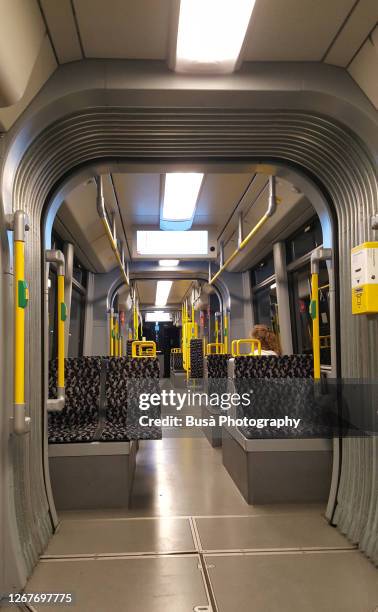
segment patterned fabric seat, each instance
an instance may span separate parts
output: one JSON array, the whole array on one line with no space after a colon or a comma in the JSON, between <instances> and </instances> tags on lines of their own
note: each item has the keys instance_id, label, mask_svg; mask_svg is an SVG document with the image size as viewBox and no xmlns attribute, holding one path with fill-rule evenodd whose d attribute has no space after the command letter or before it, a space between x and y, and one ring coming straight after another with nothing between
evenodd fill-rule
<instances>
[{"instance_id":1,"label":"patterned fabric seat","mask_svg":"<svg viewBox=\"0 0 378 612\"><path fill-rule=\"evenodd\" d=\"M219 407L221 403L220 396L227 392L228 386L228 361L230 358L230 354L211 354L207 356L207 373L208 377L207 384L207 392L209 396L216 394L219 396ZM213 407L212 412L221 412L221 408Z\"/></svg>"},{"instance_id":2,"label":"patterned fabric seat","mask_svg":"<svg viewBox=\"0 0 378 612\"><path fill-rule=\"evenodd\" d=\"M182 352L178 353L172 353L171 351L170 358L170 370L173 372L184 372L183 361L183 356Z\"/></svg>"},{"instance_id":3,"label":"patterned fabric seat","mask_svg":"<svg viewBox=\"0 0 378 612\"><path fill-rule=\"evenodd\" d=\"M141 393L159 393L159 364L157 359L153 358L134 359L130 357L116 358L84 357L65 359L66 391L66 405L61 413L48 413L48 435L49 443L91 442L95 440L107 442L141 439L161 439L161 427L143 427L139 425L139 417L144 414L139 407L139 397ZM49 397L56 397L57 361L53 359L49 366ZM106 366L104 406L100 411L101 371ZM148 410L148 416L152 418L160 418L160 406L155 406Z\"/></svg>"},{"instance_id":4,"label":"patterned fabric seat","mask_svg":"<svg viewBox=\"0 0 378 612\"><path fill-rule=\"evenodd\" d=\"M147 427L139 425L139 418L145 414L154 419L160 418L160 406L153 406L147 411L140 411L139 400L141 394L160 393L159 380L160 373L158 358L148 358L114 357L108 359L108 368L106 380L106 423L100 438L101 441L127 441L135 439L160 439L162 435L160 427Z\"/></svg>"},{"instance_id":5,"label":"patterned fabric seat","mask_svg":"<svg viewBox=\"0 0 378 612\"><path fill-rule=\"evenodd\" d=\"M220 379L227 378L228 370L228 361L231 355L227 354L211 354L207 356L207 364L208 378L216 379Z\"/></svg>"},{"instance_id":6,"label":"patterned fabric seat","mask_svg":"<svg viewBox=\"0 0 378 612\"><path fill-rule=\"evenodd\" d=\"M316 396L312 377L313 369L313 363L312 356L304 355L292 355L280 357L272 356L235 357L235 389L240 395L247 394L250 399L250 405L238 406L236 412L237 418L260 419L301 419L298 428L284 426L279 428L243 426L239 428L245 437L250 439L263 438L317 438L332 437L333 433L331 407Z\"/></svg>"},{"instance_id":7,"label":"patterned fabric seat","mask_svg":"<svg viewBox=\"0 0 378 612\"><path fill-rule=\"evenodd\" d=\"M48 438L50 443L89 442L93 440L99 421L99 409L100 377L102 357L83 357L81 358L66 358L65 363L66 400L63 412L52 412L48 414ZM52 360L49 365L49 397L57 398L57 360Z\"/></svg>"},{"instance_id":8,"label":"patterned fabric seat","mask_svg":"<svg viewBox=\"0 0 378 612\"><path fill-rule=\"evenodd\" d=\"M198 379L203 378L204 374L204 365L203 361L204 357L203 348L203 339L190 339L190 378L194 379Z\"/></svg>"}]
</instances>

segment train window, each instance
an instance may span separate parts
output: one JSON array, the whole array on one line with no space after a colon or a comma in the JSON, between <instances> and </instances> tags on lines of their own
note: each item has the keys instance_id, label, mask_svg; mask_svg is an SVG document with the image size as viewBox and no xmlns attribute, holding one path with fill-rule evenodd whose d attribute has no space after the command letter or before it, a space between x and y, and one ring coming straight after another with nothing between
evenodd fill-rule
<instances>
[{"instance_id":1,"label":"train window","mask_svg":"<svg viewBox=\"0 0 378 612\"><path fill-rule=\"evenodd\" d=\"M74 279L84 288L86 287L86 282L87 274L86 272L81 265L75 258L74 260L74 264L72 274Z\"/></svg>"},{"instance_id":2,"label":"train window","mask_svg":"<svg viewBox=\"0 0 378 612\"><path fill-rule=\"evenodd\" d=\"M266 285L254 291L253 294L254 320L256 324L264 324L271 328L279 335L278 304L277 299L276 286L274 282Z\"/></svg>"},{"instance_id":3,"label":"train window","mask_svg":"<svg viewBox=\"0 0 378 612\"><path fill-rule=\"evenodd\" d=\"M311 296L311 276L310 263L290 273L289 277L290 285L290 294L292 318L293 338L294 352L311 354L313 349L312 346L312 320L309 312L309 308ZM328 271L325 263L321 261L319 276L319 301L320 323L321 365L331 365L331 356L329 302L329 288Z\"/></svg>"},{"instance_id":4,"label":"train window","mask_svg":"<svg viewBox=\"0 0 378 612\"><path fill-rule=\"evenodd\" d=\"M286 241L287 263L290 263L304 256L322 244L322 230L319 218L316 217L311 220L297 232Z\"/></svg>"},{"instance_id":5,"label":"train window","mask_svg":"<svg viewBox=\"0 0 378 612\"><path fill-rule=\"evenodd\" d=\"M258 285L266 280L270 277L274 275L274 267L273 254L271 254L265 258L256 266L252 269L252 286Z\"/></svg>"},{"instance_id":6,"label":"train window","mask_svg":"<svg viewBox=\"0 0 378 612\"><path fill-rule=\"evenodd\" d=\"M69 334L68 357L77 357L82 355L84 323L85 297L73 284L72 289L72 293L70 313L70 329Z\"/></svg>"}]
</instances>

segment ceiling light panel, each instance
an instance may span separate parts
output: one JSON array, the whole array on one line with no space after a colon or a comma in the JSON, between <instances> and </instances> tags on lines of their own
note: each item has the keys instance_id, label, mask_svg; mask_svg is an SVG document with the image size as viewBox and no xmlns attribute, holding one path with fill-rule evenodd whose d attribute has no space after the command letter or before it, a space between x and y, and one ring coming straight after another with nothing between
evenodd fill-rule
<instances>
[{"instance_id":1,"label":"ceiling light panel","mask_svg":"<svg viewBox=\"0 0 378 612\"><path fill-rule=\"evenodd\" d=\"M159 266L164 267L177 267L179 264L179 260L177 259L166 259L162 260L159 260Z\"/></svg>"},{"instance_id":2,"label":"ceiling light panel","mask_svg":"<svg viewBox=\"0 0 378 612\"><path fill-rule=\"evenodd\" d=\"M157 257L162 256L168 257L171 256L182 257L208 255L208 230L188 231L165 231L143 230L137 230L137 255Z\"/></svg>"},{"instance_id":3,"label":"ceiling light panel","mask_svg":"<svg viewBox=\"0 0 378 612\"><path fill-rule=\"evenodd\" d=\"M155 306L162 307L166 306L173 281L162 281L157 282L156 293Z\"/></svg>"},{"instance_id":4,"label":"ceiling light panel","mask_svg":"<svg viewBox=\"0 0 378 612\"><path fill-rule=\"evenodd\" d=\"M175 70L181 72L229 73L234 70L241 50L254 6L256 0L181 0L180 7L176 49Z\"/></svg>"},{"instance_id":5,"label":"ceiling light panel","mask_svg":"<svg viewBox=\"0 0 378 612\"><path fill-rule=\"evenodd\" d=\"M203 178L203 173L169 173L165 175L164 185L163 200L160 223L160 228L164 230L187 230L191 227Z\"/></svg>"},{"instance_id":6,"label":"ceiling light panel","mask_svg":"<svg viewBox=\"0 0 378 612\"><path fill-rule=\"evenodd\" d=\"M145 321L148 322L168 322L172 321L172 315L170 312L164 311L155 311L151 312L147 312L145 315Z\"/></svg>"}]
</instances>

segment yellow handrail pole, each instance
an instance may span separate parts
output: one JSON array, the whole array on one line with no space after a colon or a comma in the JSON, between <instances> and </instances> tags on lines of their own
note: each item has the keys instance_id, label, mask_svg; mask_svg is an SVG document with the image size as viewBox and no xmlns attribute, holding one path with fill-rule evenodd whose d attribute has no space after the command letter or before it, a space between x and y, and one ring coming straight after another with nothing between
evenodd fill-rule
<instances>
[{"instance_id":1,"label":"yellow handrail pole","mask_svg":"<svg viewBox=\"0 0 378 612\"><path fill-rule=\"evenodd\" d=\"M310 313L312 320L313 361L314 363L314 379L319 380L321 376L320 338L319 321L319 265L320 261L332 260L332 249L319 247L311 253L311 294Z\"/></svg>"},{"instance_id":2,"label":"yellow handrail pole","mask_svg":"<svg viewBox=\"0 0 378 612\"><path fill-rule=\"evenodd\" d=\"M15 434L20 435L27 433L30 429L30 418L25 415L25 309L28 303L28 288L25 279L25 232L28 228L26 221L26 214L19 210L14 213L13 220L9 222L9 229L13 230L14 266L14 394L13 417L13 429Z\"/></svg>"},{"instance_id":3,"label":"yellow handrail pole","mask_svg":"<svg viewBox=\"0 0 378 612\"><path fill-rule=\"evenodd\" d=\"M310 309L312 320L313 349L314 375L314 379L320 379L320 342L319 319L319 274L316 272L311 274L311 302Z\"/></svg>"},{"instance_id":4,"label":"yellow handrail pole","mask_svg":"<svg viewBox=\"0 0 378 612\"><path fill-rule=\"evenodd\" d=\"M117 315L115 315L114 318L114 322L113 326L114 332L114 356L118 357L118 324Z\"/></svg>"},{"instance_id":5,"label":"yellow handrail pole","mask_svg":"<svg viewBox=\"0 0 378 612\"><path fill-rule=\"evenodd\" d=\"M247 235L240 243L233 253L230 255L211 279L209 279L209 283L211 286L220 275L229 265L235 258L248 244L258 231L275 212L277 203L275 188L275 177L271 176L269 178L269 201L267 210L257 223Z\"/></svg>"},{"instance_id":6,"label":"yellow handrail pole","mask_svg":"<svg viewBox=\"0 0 378 612\"><path fill-rule=\"evenodd\" d=\"M48 397L47 402L47 410L50 412L58 412L64 409L65 401L65 322L67 318L67 310L65 302L65 259L63 253L59 250L45 250L45 260L49 263L55 263L57 267L57 357L57 397L53 399Z\"/></svg>"},{"instance_id":7,"label":"yellow handrail pole","mask_svg":"<svg viewBox=\"0 0 378 612\"><path fill-rule=\"evenodd\" d=\"M64 274L58 274L58 386L58 396L65 391L65 323L67 316L65 300L65 278Z\"/></svg>"},{"instance_id":8,"label":"yellow handrail pole","mask_svg":"<svg viewBox=\"0 0 378 612\"><path fill-rule=\"evenodd\" d=\"M113 309L110 309L109 314L109 352L110 356L113 356L114 349L113 348Z\"/></svg>"},{"instance_id":9,"label":"yellow handrail pole","mask_svg":"<svg viewBox=\"0 0 378 612\"><path fill-rule=\"evenodd\" d=\"M227 312L225 312L224 319L224 328L223 332L224 336L224 350L225 354L228 354L228 317Z\"/></svg>"}]
</instances>

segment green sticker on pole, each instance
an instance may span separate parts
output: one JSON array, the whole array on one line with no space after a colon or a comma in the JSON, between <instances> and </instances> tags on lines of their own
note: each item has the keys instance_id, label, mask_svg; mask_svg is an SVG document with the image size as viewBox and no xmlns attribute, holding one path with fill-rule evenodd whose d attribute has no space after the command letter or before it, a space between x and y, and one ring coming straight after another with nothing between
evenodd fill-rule
<instances>
[{"instance_id":1,"label":"green sticker on pole","mask_svg":"<svg viewBox=\"0 0 378 612\"><path fill-rule=\"evenodd\" d=\"M309 312L312 319L313 320L315 320L317 315L316 302L317 301L313 300L310 303L309 308Z\"/></svg>"},{"instance_id":2,"label":"green sticker on pole","mask_svg":"<svg viewBox=\"0 0 378 612\"><path fill-rule=\"evenodd\" d=\"M61 302L61 306L60 311L61 321L65 322L67 318L67 307L65 303L63 302Z\"/></svg>"},{"instance_id":3,"label":"green sticker on pole","mask_svg":"<svg viewBox=\"0 0 378 612\"><path fill-rule=\"evenodd\" d=\"M19 280L18 283L18 307L25 309L27 307L29 295L27 282L23 280Z\"/></svg>"}]
</instances>

